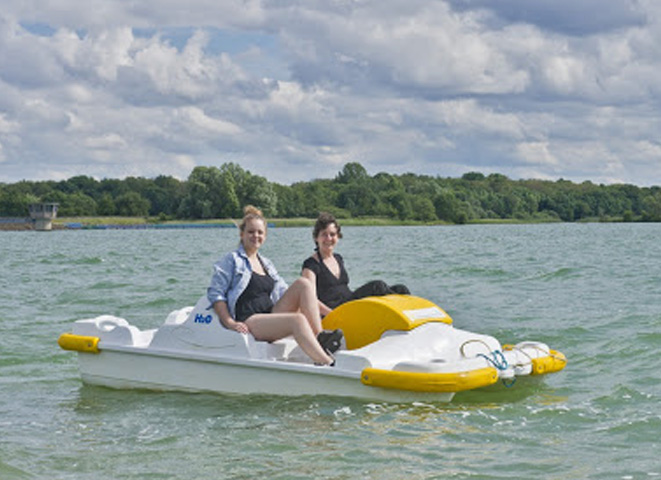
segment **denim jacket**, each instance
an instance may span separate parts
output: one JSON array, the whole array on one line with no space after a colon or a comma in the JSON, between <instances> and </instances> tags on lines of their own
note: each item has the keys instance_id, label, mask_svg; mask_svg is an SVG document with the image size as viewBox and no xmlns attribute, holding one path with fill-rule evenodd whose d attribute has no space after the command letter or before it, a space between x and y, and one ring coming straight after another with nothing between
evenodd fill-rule
<instances>
[{"instance_id":1,"label":"denim jacket","mask_svg":"<svg viewBox=\"0 0 661 480\"><path fill-rule=\"evenodd\" d=\"M214 264L214 272L206 294L210 304L210 309L217 301L223 301L227 303L231 317L235 318L235 308L238 299L247 287L251 279L252 269L243 245L240 245L238 249L229 253ZM274 304L280 299L288 287L287 283L280 277L272 262L266 257L259 255L266 272L276 282L270 296Z\"/></svg>"}]
</instances>

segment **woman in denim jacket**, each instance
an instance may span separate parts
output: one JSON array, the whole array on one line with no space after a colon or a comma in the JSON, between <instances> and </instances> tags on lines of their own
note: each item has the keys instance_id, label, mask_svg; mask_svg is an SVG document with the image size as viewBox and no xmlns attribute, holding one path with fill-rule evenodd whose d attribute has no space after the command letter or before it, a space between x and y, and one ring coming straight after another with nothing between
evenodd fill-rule
<instances>
[{"instance_id":1,"label":"woman in denim jacket","mask_svg":"<svg viewBox=\"0 0 661 480\"><path fill-rule=\"evenodd\" d=\"M307 355L317 364L328 365L333 363L331 352L321 344L317 337L322 332L321 321L314 285L307 279L299 278L289 287L277 272L271 261L258 253L266 238L266 222L260 210L252 206L247 206L244 210L244 217L240 225L240 244L238 249L229 253L214 265L214 273L206 295L224 327L244 334L251 333L257 340L268 341L275 341L291 335Z\"/></svg>"}]
</instances>

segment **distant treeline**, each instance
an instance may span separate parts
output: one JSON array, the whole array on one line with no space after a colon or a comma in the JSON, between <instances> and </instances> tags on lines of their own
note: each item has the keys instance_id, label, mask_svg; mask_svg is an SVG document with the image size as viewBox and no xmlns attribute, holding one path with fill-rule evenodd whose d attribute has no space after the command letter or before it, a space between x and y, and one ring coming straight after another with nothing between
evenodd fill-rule
<instances>
[{"instance_id":1,"label":"distant treeline","mask_svg":"<svg viewBox=\"0 0 661 480\"><path fill-rule=\"evenodd\" d=\"M402 221L467 223L472 221L492 219L509 219L525 221L559 220L568 222L582 220L619 221L661 221L661 187L639 187L627 184L601 185L585 182L578 184L568 181L512 180L501 174L466 173L460 178L444 178L412 174L394 175L382 172L371 177L360 163L347 163L334 179L316 179L287 186L271 182L231 162L218 167L196 167L185 182L171 177L111 179L97 180L87 176L76 176L64 181L23 181L12 184L0 184L0 216L13 217L27 216L28 204L38 202L58 202L60 217L95 216L155 217L161 220L240 218L244 204L252 204L261 208L267 217L294 218L300 217L315 218L320 211L330 211L340 218L385 217Z\"/></svg>"}]
</instances>

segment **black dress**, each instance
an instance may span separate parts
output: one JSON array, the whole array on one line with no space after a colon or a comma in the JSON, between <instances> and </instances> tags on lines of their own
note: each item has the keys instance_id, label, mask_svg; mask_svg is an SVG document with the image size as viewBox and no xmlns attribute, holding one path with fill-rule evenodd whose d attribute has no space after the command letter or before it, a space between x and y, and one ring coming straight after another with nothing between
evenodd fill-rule
<instances>
[{"instance_id":1,"label":"black dress","mask_svg":"<svg viewBox=\"0 0 661 480\"><path fill-rule=\"evenodd\" d=\"M248 319L251 315L259 313L270 313L273 307L273 303L270 296L273 290L275 282L268 274L262 275L253 272L250 279L249 283L238 299L236 305L236 321L243 322Z\"/></svg>"},{"instance_id":2,"label":"black dress","mask_svg":"<svg viewBox=\"0 0 661 480\"><path fill-rule=\"evenodd\" d=\"M316 277L316 287L319 300L332 309L351 299L353 292L348 288L349 279L348 274L345 268L341 255L333 253L334 256L340 267L340 274L339 278L335 276L325 264L312 257L307 258L303 263L303 267L308 269L315 273Z\"/></svg>"}]
</instances>

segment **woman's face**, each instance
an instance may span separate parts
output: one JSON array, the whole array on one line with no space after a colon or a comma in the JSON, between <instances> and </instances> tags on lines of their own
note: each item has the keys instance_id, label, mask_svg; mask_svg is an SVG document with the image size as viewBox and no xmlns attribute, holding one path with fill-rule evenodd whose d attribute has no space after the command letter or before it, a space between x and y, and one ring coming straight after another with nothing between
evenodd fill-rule
<instances>
[{"instance_id":1,"label":"woman's face","mask_svg":"<svg viewBox=\"0 0 661 480\"><path fill-rule=\"evenodd\" d=\"M240 234L241 243L246 251L249 252L257 251L263 244L266 238L266 228L264 222L260 219L254 218L246 221L244 229Z\"/></svg>"},{"instance_id":2,"label":"woman's face","mask_svg":"<svg viewBox=\"0 0 661 480\"><path fill-rule=\"evenodd\" d=\"M332 250L335 246L339 240L339 234L338 236L337 226L335 223L331 223L324 229L319 232L315 240L319 249L324 250Z\"/></svg>"}]
</instances>

